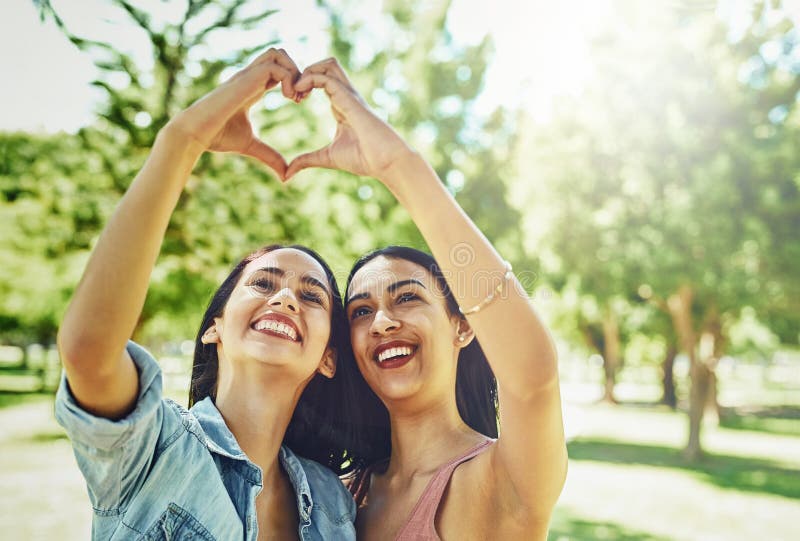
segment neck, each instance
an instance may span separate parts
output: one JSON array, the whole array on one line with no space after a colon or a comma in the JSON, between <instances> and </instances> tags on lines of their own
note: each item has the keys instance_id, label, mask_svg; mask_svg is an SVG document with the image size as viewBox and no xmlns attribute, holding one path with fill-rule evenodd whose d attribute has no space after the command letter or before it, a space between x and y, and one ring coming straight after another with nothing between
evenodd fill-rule
<instances>
[{"instance_id":1,"label":"neck","mask_svg":"<svg viewBox=\"0 0 800 541\"><path fill-rule=\"evenodd\" d=\"M414 410L396 403L389 406L390 415L392 451L387 472L390 476L412 477L417 474L429 474L439 468L442 464L486 439L486 437L469 427L461 418L458 412L454 396L448 396L423 408Z\"/></svg>"},{"instance_id":2,"label":"neck","mask_svg":"<svg viewBox=\"0 0 800 541\"><path fill-rule=\"evenodd\" d=\"M292 415L306 382L299 385L275 374L271 367L257 366L250 370L240 370L235 373L220 374L215 404L241 448L251 461L262 469L264 486L280 482L280 469L278 459L279 450Z\"/></svg>"}]
</instances>

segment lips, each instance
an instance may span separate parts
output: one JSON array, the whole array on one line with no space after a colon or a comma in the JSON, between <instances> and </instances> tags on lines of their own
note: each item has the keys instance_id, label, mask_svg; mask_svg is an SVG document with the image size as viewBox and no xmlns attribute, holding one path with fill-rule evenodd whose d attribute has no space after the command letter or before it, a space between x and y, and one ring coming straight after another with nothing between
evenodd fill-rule
<instances>
[{"instance_id":1,"label":"lips","mask_svg":"<svg viewBox=\"0 0 800 541\"><path fill-rule=\"evenodd\" d=\"M295 323L288 317L274 312L270 312L259 317L251 324L251 328L260 333L274 336L295 342L302 342L302 337Z\"/></svg>"},{"instance_id":2,"label":"lips","mask_svg":"<svg viewBox=\"0 0 800 541\"><path fill-rule=\"evenodd\" d=\"M405 365L414 355L419 347L415 344L400 340L394 340L389 342L383 343L377 346L373 352L372 359L380 368L396 368Z\"/></svg>"}]
</instances>

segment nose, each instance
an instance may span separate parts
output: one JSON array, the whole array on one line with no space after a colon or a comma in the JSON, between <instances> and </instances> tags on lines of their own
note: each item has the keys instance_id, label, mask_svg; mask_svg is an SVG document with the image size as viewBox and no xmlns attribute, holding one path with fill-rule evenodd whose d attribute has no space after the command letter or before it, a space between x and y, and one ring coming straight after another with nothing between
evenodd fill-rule
<instances>
[{"instance_id":1,"label":"nose","mask_svg":"<svg viewBox=\"0 0 800 541\"><path fill-rule=\"evenodd\" d=\"M294 294L290 288L286 287L278 291L268 299L268 304L271 306L280 306L292 312L298 312L299 304Z\"/></svg>"},{"instance_id":2,"label":"nose","mask_svg":"<svg viewBox=\"0 0 800 541\"><path fill-rule=\"evenodd\" d=\"M377 336L385 335L400 328L400 324L398 321L391 319L387 313L383 310L378 310L375 315L370 327L370 334Z\"/></svg>"}]
</instances>

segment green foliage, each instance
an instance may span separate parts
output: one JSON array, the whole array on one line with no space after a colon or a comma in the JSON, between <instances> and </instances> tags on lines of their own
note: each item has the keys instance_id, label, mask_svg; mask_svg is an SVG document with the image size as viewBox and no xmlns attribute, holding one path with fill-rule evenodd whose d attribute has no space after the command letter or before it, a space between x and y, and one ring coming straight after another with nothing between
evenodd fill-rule
<instances>
[{"instance_id":1,"label":"green foliage","mask_svg":"<svg viewBox=\"0 0 800 541\"><path fill-rule=\"evenodd\" d=\"M15 143L6 161L15 169L4 172L5 211L15 216L7 250L16 266L8 266L3 286L10 292L0 313L4 336L13 328L24 334L39 317L41 339L52 340L61 310L75 285L92 245L116 204L141 166L160 128L177 112L214 88L222 76L280 40L257 44L233 54L214 53L210 39L256 27L262 37L268 28L279 38L279 29L269 27L273 11L249 0L192 0L175 21L150 12L127 0L113 0L116 24L137 28L149 52L150 63L140 62L127 52L123 43L107 42L72 33L70 20L45 1L38 3L42 17L52 18L74 45L91 57L100 73L93 84L105 94L95 123L82 129L75 137L27 138L28 147ZM322 170L304 173L284 187L263 166L245 158L206 154L199 162L170 222L136 334L166 340L192 336L211 292L236 260L261 245L276 242L306 244L318 250L330 263L342 283L353 260L366 251L387 244L405 244L424 248L423 240L406 213L379 182ZM330 20L330 54L339 59L364 97L425 155L490 237L498 242L515 265L523 260L517 214L506 202L506 177L514 144L511 119L500 112L488 119L477 118L469 108L480 92L491 49L488 41L467 48L454 44L445 29L448 1L426 6L397 3L388 6L379 19L393 31L377 36L352 15L360 10L322 5ZM266 96L263 110L254 109L253 117L263 139L288 157L326 145L333 122L323 93L316 93L299 106L276 95ZM22 267L34 267L49 275L48 289L39 288L46 307L34 313L22 308L35 292L19 286ZM28 165L36 158L48 175ZM22 243L30 253L20 257Z\"/></svg>"},{"instance_id":2,"label":"green foliage","mask_svg":"<svg viewBox=\"0 0 800 541\"><path fill-rule=\"evenodd\" d=\"M695 293L694 315L697 332L716 314L722 314L723 332L727 332L743 306L753 306L761 319L772 322L784 341L797 343L797 312L796 277L800 270L796 235L800 211L796 170L800 168L796 146L794 97L800 85L797 75L780 74L779 61L761 66L763 85L742 84L743 67L759 57L763 42L786 35L787 24L766 27L759 21L741 42L728 43L725 26L712 15L697 14L688 20L668 5L655 18L648 7L626 2L593 45L593 62L596 78L581 96L561 101L549 126L533 127L532 140L525 144L528 166L541 181L529 190L532 212L542 212L547 226L542 242L553 255L550 271L556 275L579 275L580 290L603 304L621 306L646 299L663 302L682 285L689 285ZM650 332L669 333L664 319L654 318ZM788 114L779 123L773 108L782 105Z\"/></svg>"},{"instance_id":3,"label":"green foliage","mask_svg":"<svg viewBox=\"0 0 800 541\"><path fill-rule=\"evenodd\" d=\"M351 75L355 86L393 126L425 156L451 191L484 232L518 268L528 268L532 263L524 254L519 226L520 214L507 203L508 182L513 173L510 165L515 148L515 124L506 112L499 110L490 118L478 118L470 108L482 89L484 74L491 55L491 44L487 38L476 45L466 46L455 44L446 28L449 1L421 2L388 2L379 21L370 20L371 32L367 32L355 2L344 2L335 10L325 2L320 2L329 11L331 22L331 50ZM373 247L391 243L424 247L423 241L405 213L401 211L396 228L381 225L380 232L373 228ZM383 216L397 210L395 202L376 184L370 184L377 208L363 205L362 210ZM362 223L371 228L371 217L363 213ZM356 189L350 194L353 199L359 194Z\"/></svg>"},{"instance_id":4,"label":"green foliage","mask_svg":"<svg viewBox=\"0 0 800 541\"><path fill-rule=\"evenodd\" d=\"M109 193L111 183L95 156L87 155L77 138L54 136L45 137L17 133L0 135L0 253L4 262L0 269L0 329L5 341L23 344L32 340L45 343L52 342L63 307L79 277L90 247L107 214L116 202L116 197Z\"/></svg>"}]
</instances>

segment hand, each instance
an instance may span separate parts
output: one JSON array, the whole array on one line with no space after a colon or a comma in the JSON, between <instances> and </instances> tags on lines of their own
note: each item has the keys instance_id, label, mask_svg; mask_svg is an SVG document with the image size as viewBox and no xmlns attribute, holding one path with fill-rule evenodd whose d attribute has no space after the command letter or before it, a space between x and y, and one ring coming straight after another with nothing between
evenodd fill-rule
<instances>
[{"instance_id":1,"label":"hand","mask_svg":"<svg viewBox=\"0 0 800 541\"><path fill-rule=\"evenodd\" d=\"M342 170L358 175L374 177L385 182L387 173L393 165L413 154L412 150L390 126L374 114L350 83L339 63L333 57L308 67L293 87L304 98L313 88L323 88L330 99L333 115L337 123L337 128L332 142L321 149L298 156L289 165L284 178L289 179L298 172L308 167L319 167Z\"/></svg>"},{"instance_id":2,"label":"hand","mask_svg":"<svg viewBox=\"0 0 800 541\"><path fill-rule=\"evenodd\" d=\"M287 164L280 154L257 137L248 117L249 108L258 101L266 91L280 83L284 96L298 102L302 96L296 91L295 84L300 75L298 68L284 50L271 48L234 76L172 119L166 127L199 144L202 151L231 152L253 157L269 166L283 179L286 173Z\"/></svg>"}]
</instances>

